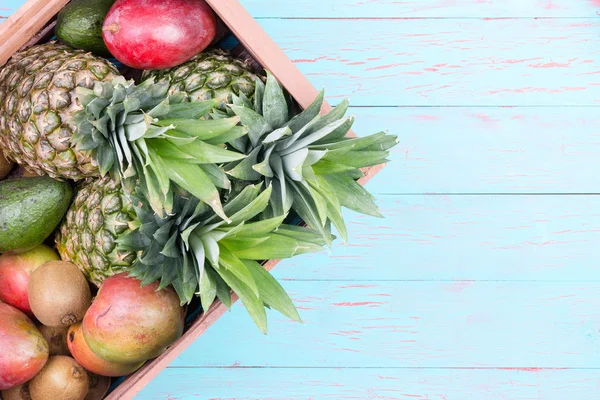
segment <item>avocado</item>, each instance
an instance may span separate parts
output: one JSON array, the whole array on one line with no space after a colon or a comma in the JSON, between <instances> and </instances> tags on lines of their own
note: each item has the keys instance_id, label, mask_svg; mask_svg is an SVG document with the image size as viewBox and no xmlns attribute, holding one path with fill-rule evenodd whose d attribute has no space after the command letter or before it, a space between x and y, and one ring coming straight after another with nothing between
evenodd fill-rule
<instances>
[{"instance_id":1,"label":"avocado","mask_svg":"<svg viewBox=\"0 0 600 400\"><path fill-rule=\"evenodd\" d=\"M57 181L49 177L35 177L10 179L0 182L0 253L5 252L19 253L27 251L40 244L52 233L61 221L70 206L73 193L69 183Z\"/></svg>"},{"instance_id":2,"label":"avocado","mask_svg":"<svg viewBox=\"0 0 600 400\"><path fill-rule=\"evenodd\" d=\"M102 29L104 21L108 12L116 0L73 0L58 13L55 34L60 41L74 48L88 51L100 56L111 57L102 37Z\"/></svg>"}]
</instances>

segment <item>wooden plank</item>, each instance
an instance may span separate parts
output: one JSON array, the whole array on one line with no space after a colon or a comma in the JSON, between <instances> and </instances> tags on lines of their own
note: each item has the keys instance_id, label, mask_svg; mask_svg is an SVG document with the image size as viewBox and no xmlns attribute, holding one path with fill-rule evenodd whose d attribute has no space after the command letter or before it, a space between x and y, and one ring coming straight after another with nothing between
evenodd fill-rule
<instances>
[{"instance_id":1,"label":"wooden plank","mask_svg":"<svg viewBox=\"0 0 600 400\"><path fill-rule=\"evenodd\" d=\"M589 281L600 282L600 264L596 243L600 242L600 196L380 196L379 204L386 219L377 219L350 212L345 213L351 242L346 247L338 241L330 251L282 261L273 274L280 280L342 280L353 281L376 280L489 280L516 281Z\"/></svg>"},{"instance_id":2,"label":"wooden plank","mask_svg":"<svg viewBox=\"0 0 600 400\"><path fill-rule=\"evenodd\" d=\"M600 137L598 133L600 115L595 107L537 108L351 108L349 113L356 116L355 129L360 136L386 130L399 136L400 144L393 150L391 161L369 186L369 190L376 194L425 193L598 193L597 172L600 165Z\"/></svg>"},{"instance_id":3,"label":"wooden plank","mask_svg":"<svg viewBox=\"0 0 600 400\"><path fill-rule=\"evenodd\" d=\"M298 21L262 20L261 24L296 62L300 68L317 87L327 87L329 98L334 104L344 97L350 97L353 105L392 105L597 105L600 100L598 47L600 39L594 32L600 25L595 19L558 19L554 20L448 20L360 21L343 20L333 21L306 20Z\"/></svg>"},{"instance_id":4,"label":"wooden plank","mask_svg":"<svg viewBox=\"0 0 600 400\"><path fill-rule=\"evenodd\" d=\"M5 21L0 26L0 66L4 64L10 57L24 45L53 18L56 14L69 0L47 0L43 1L35 0L28 0L19 8Z\"/></svg>"},{"instance_id":5,"label":"wooden plank","mask_svg":"<svg viewBox=\"0 0 600 400\"><path fill-rule=\"evenodd\" d=\"M284 286L299 307L305 325L292 322L276 313L269 312L269 336L261 335L242 306L235 306L234 311L222 318L170 366L179 367L217 366L264 367L299 367L312 368L335 367L353 368L394 367L445 368L451 367L554 368L600 368L600 336L600 283L508 282L367 282L284 282ZM470 255L465 252L464 259L470 259ZM478 260L483 265L488 260Z\"/></svg>"},{"instance_id":6,"label":"wooden plank","mask_svg":"<svg viewBox=\"0 0 600 400\"><path fill-rule=\"evenodd\" d=\"M261 24L316 86L326 88L328 99L335 103L348 96L354 106L397 106L401 105L430 106L484 105L489 106L522 105L526 106L549 105L598 105L600 101L600 36L596 34L600 27L598 19L483 20L444 20L405 20L401 21L367 20L260 20Z\"/></svg>"},{"instance_id":7,"label":"wooden plank","mask_svg":"<svg viewBox=\"0 0 600 400\"><path fill-rule=\"evenodd\" d=\"M590 0L488 0L484 2L477 0L459 0L451 2L444 0L408 0L400 2L393 0L379 0L366 2L361 0L330 0L325 2L314 0L303 0L292 2L283 2L276 0L241 0L242 5L248 9L255 18L414 18L470 18L493 17L561 17L597 17L600 8ZM0 10L0 15L8 15L20 6L22 0L3 0Z\"/></svg>"},{"instance_id":8,"label":"wooden plank","mask_svg":"<svg viewBox=\"0 0 600 400\"><path fill-rule=\"evenodd\" d=\"M387 368L367 369L288 369L268 368L246 369L237 368L217 369L206 368L194 369L169 368L138 395L137 400L231 399L242 400L268 399L275 400L339 399L457 400L472 399L501 400L522 400L541 399L545 400L596 399L600 382L598 370L545 370L530 368L508 370L456 369L391 369Z\"/></svg>"},{"instance_id":9,"label":"wooden plank","mask_svg":"<svg viewBox=\"0 0 600 400\"><path fill-rule=\"evenodd\" d=\"M506 17L596 17L600 8L597 2L590 0L454 0L406 0L402 1L392 0L329 0L325 2L317 0L299 0L291 2L283 2L279 0L241 0L242 4L256 17L262 18L409 18Z\"/></svg>"}]
</instances>

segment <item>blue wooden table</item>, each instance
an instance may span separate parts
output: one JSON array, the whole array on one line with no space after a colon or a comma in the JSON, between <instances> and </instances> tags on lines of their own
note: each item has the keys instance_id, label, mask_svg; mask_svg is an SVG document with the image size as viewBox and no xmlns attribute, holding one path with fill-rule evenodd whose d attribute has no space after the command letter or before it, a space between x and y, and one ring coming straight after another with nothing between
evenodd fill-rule
<instances>
[{"instance_id":1,"label":"blue wooden table","mask_svg":"<svg viewBox=\"0 0 600 400\"><path fill-rule=\"evenodd\" d=\"M299 306L305 325L293 323L275 313L270 314L270 335L262 336L238 304L142 392L137 399L289 399L584 400L600 398L600 196L600 33L600 0L294 0L242 0L244 4L317 87L326 87L328 99L334 104L349 96L359 135L389 128L402 139L388 167L367 186L377 197L386 219L376 220L347 212L351 244L334 246L332 252L281 262L274 272ZM2 0L0 14L8 15L22 0Z\"/></svg>"}]
</instances>

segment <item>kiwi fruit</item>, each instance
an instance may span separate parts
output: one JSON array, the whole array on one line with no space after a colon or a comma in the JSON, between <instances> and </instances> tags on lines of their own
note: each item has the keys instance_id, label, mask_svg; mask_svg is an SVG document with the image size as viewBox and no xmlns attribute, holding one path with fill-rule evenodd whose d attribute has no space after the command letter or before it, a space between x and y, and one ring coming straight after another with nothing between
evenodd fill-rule
<instances>
[{"instance_id":1,"label":"kiwi fruit","mask_svg":"<svg viewBox=\"0 0 600 400\"><path fill-rule=\"evenodd\" d=\"M102 376L88 372L89 380L89 391L87 395L84 400L102 400L105 396L110 388L111 382L111 378Z\"/></svg>"},{"instance_id":2,"label":"kiwi fruit","mask_svg":"<svg viewBox=\"0 0 600 400\"><path fill-rule=\"evenodd\" d=\"M68 326L58 327L51 327L40 325L38 328L48 343L49 344L50 356L59 355L70 355L67 343L67 333L69 328Z\"/></svg>"},{"instance_id":3,"label":"kiwi fruit","mask_svg":"<svg viewBox=\"0 0 600 400\"><path fill-rule=\"evenodd\" d=\"M36 269L31 273L28 289L28 296L31 308L36 318L44 325L50 327L67 327L82 320L91 303L91 294L88 282L78 267L71 263L60 261L49 261Z\"/></svg>"},{"instance_id":4,"label":"kiwi fruit","mask_svg":"<svg viewBox=\"0 0 600 400\"><path fill-rule=\"evenodd\" d=\"M14 164L6 159L1 150L0 152L0 180L5 178L9 173L11 170Z\"/></svg>"},{"instance_id":5,"label":"kiwi fruit","mask_svg":"<svg viewBox=\"0 0 600 400\"><path fill-rule=\"evenodd\" d=\"M84 400L89 391L89 378L87 373L73 358L65 356L52 356L38 375L29 382L29 391L32 400Z\"/></svg>"},{"instance_id":6,"label":"kiwi fruit","mask_svg":"<svg viewBox=\"0 0 600 400\"><path fill-rule=\"evenodd\" d=\"M31 397L29 391L28 383L24 383L26 384L21 385L2 391L1 394L3 400L31 400Z\"/></svg>"}]
</instances>

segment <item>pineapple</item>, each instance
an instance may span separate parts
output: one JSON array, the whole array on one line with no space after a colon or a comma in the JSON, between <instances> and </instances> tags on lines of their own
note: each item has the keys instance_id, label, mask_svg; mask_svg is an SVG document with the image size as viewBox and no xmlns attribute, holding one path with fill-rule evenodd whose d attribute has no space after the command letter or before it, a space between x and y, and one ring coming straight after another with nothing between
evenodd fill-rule
<instances>
[{"instance_id":1,"label":"pineapple","mask_svg":"<svg viewBox=\"0 0 600 400\"><path fill-rule=\"evenodd\" d=\"M62 259L77 265L96 286L109 276L125 270L145 285L160 280L160 289L172 284L184 305L190 303L195 294L199 295L203 309L207 311L217 297L229 307L231 289L239 296L260 330L266 333L267 327L265 306L275 309L292 319L300 321L295 307L283 289L271 275L259 264L260 260L287 258L310 252L320 251L324 243L320 235L306 228L283 224L284 216L263 220L257 218L268 204L272 189L261 184L247 186L244 190L227 199L223 207L232 220L228 224L208 206L184 192L175 194L173 204L173 213L164 218L157 217L146 203L145 197L136 195L126 196L121 186L107 178L82 184L55 240Z\"/></svg>"},{"instance_id":2,"label":"pineapple","mask_svg":"<svg viewBox=\"0 0 600 400\"><path fill-rule=\"evenodd\" d=\"M344 101L326 115L319 115L325 98L323 90L306 110L296 115L289 109L286 93L273 75L267 73L266 86L260 79L256 79L256 91L252 101L243 95L233 97L233 104L228 106L250 132L246 135L230 142L231 146L248 155L244 160L233 162L224 168L242 187L250 182L264 182L273 187L273 194L265 215L271 217L286 214L292 209L312 228L321 233L327 244L331 243L331 223L335 226L346 243L347 231L344 223L341 208L345 207L370 216L381 217L372 195L355 181L364 175L359 169L385 163L390 149L398 143L397 137L383 132L360 138L345 137L354 123L354 116L345 117L349 101Z\"/></svg>"},{"instance_id":3,"label":"pineapple","mask_svg":"<svg viewBox=\"0 0 600 400\"><path fill-rule=\"evenodd\" d=\"M136 214L130 201L123 191L120 184L112 180L108 176L100 179L83 182L79 188L71 206L56 235L56 245L62 260L72 262L80 268L90 282L98 286L108 277L122 272L134 262L137 256L135 252L122 250L117 245L117 239L131 230L130 224L135 220Z\"/></svg>"},{"instance_id":4,"label":"pineapple","mask_svg":"<svg viewBox=\"0 0 600 400\"><path fill-rule=\"evenodd\" d=\"M4 150L7 157L39 174L46 174L56 178L64 178L76 180L99 175L98 164L88 151L78 151L71 140L75 127L69 120L81 107L76 100L75 87L93 88L95 83L110 81L119 75L117 69L107 61L78 50L73 50L62 44L48 43L17 53L0 71L0 145Z\"/></svg>"},{"instance_id":5,"label":"pineapple","mask_svg":"<svg viewBox=\"0 0 600 400\"><path fill-rule=\"evenodd\" d=\"M219 107L210 114L213 119L228 118L236 114L241 120L241 125L249 129L249 134L228 142L230 147L247 155L246 159L225 165L228 176L234 178L233 186L242 187L249 183L265 181L273 186L274 195L264 217L287 214L292 208L314 229L319 231L330 245L332 237L329 229L332 223L346 242L347 234L341 211L343 206L371 216L381 217L372 196L355 181L363 175L360 169L385 162L391 148L397 144L397 137L384 132L358 139L345 138L355 119L345 116L349 104L346 100L325 117L319 115L324 98L323 91L310 107L299 115L294 109L295 105L273 76L267 73L266 85L260 77L254 75L238 60L231 58L227 52L217 50L211 53L202 54L183 65L164 71L144 71L144 78L154 77L160 82L169 83L169 93L184 93L190 100L216 98L220 101ZM239 76L243 77L243 87L239 83ZM253 85L246 83L253 78Z\"/></svg>"},{"instance_id":6,"label":"pineapple","mask_svg":"<svg viewBox=\"0 0 600 400\"><path fill-rule=\"evenodd\" d=\"M57 247L63 259L74 263L98 286L108 276L124 271L148 284L159 280L161 288L172 285L185 305L197 294L205 311L217 298L229 306L231 289L238 295L261 331L267 331L265 307L276 309L291 319L299 320L298 313L282 287L260 264L262 260L288 258L300 254L318 251L333 241L332 224L347 241L341 206L374 216L380 216L372 196L357 183L363 167L383 163L398 139L383 132L362 138L345 138L354 120L346 116L347 101L322 117L323 92L305 111L297 114L289 96L269 72L265 82L242 63L217 50L201 55L185 65L164 72L148 71L141 85L124 79L109 62L52 42L18 53L0 72L0 145L10 157L36 171L61 179L84 180L57 235ZM311 228L293 226L283 223L294 210Z\"/></svg>"},{"instance_id":7,"label":"pineapple","mask_svg":"<svg viewBox=\"0 0 600 400\"><path fill-rule=\"evenodd\" d=\"M220 190L229 188L230 182L217 164L245 158L244 154L223 149L224 143L246 134L237 117L207 122L205 116L218 105L218 100L189 103L183 94L168 95L168 83L155 83L152 78L138 85L118 75L118 71L107 61L56 43L47 43L16 54L0 71L0 147L4 148L8 157L39 173L46 173L54 178L80 180L84 178L109 175L115 180L119 180L128 193L138 184L144 186L151 207L159 216L171 211L174 186L180 186L209 205L226 220L220 200Z\"/></svg>"},{"instance_id":8,"label":"pineapple","mask_svg":"<svg viewBox=\"0 0 600 400\"><path fill-rule=\"evenodd\" d=\"M226 105L231 103L234 95L244 94L250 99L255 91L255 81L257 77L251 70L250 65L231 56L226 50L214 49L203 52L184 64L170 69L144 71L142 78L146 79L152 77L159 83L165 82L169 84L169 93L173 94L181 92L186 94L188 101L194 101L215 99L219 101L219 109L226 111Z\"/></svg>"},{"instance_id":9,"label":"pineapple","mask_svg":"<svg viewBox=\"0 0 600 400\"><path fill-rule=\"evenodd\" d=\"M84 108L70 119L78 127L72 138L78 149L89 151L98 162L100 172L104 176L108 171L113 179L119 179L128 194L137 186L141 186L152 210L160 216L171 213L174 189L179 186L212 207L215 213L228 220L223 210L220 198L220 189L228 189L231 183L217 164L243 159L246 155L224 149L224 143L245 135L247 131L239 125L239 117L226 118L218 120L202 120L217 104L216 100L187 103L182 94L167 95L168 84L156 84L150 78L139 85L120 77L109 83L98 83L93 90L78 87L77 96Z\"/></svg>"}]
</instances>

